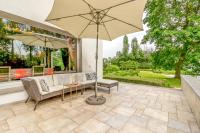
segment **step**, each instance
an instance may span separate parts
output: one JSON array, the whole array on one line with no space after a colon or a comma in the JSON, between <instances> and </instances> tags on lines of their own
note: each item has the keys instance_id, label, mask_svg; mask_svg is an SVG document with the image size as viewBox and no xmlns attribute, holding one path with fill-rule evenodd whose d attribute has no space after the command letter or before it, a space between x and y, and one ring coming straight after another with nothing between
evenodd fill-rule
<instances>
[{"instance_id":1,"label":"step","mask_svg":"<svg viewBox=\"0 0 200 133\"><path fill-rule=\"evenodd\" d=\"M24 89L22 82L19 80L15 81L1 82L0 83L0 105L2 105L16 102L25 100L27 98L27 94L25 90Z\"/></svg>"}]
</instances>

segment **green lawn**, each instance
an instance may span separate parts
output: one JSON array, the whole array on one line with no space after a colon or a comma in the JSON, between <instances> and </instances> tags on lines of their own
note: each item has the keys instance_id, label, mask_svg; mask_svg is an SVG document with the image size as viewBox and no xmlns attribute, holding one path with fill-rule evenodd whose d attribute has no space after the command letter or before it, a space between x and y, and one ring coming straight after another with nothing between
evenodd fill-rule
<instances>
[{"instance_id":1,"label":"green lawn","mask_svg":"<svg viewBox=\"0 0 200 133\"><path fill-rule=\"evenodd\" d=\"M141 84L152 85L166 87L179 89L180 87L180 80L178 79L168 77L166 74L159 73L155 73L151 71L140 71L138 75L139 76L129 74L123 75L122 76L121 72L117 72L109 73L104 75L104 78L113 79L124 82L136 83Z\"/></svg>"}]
</instances>

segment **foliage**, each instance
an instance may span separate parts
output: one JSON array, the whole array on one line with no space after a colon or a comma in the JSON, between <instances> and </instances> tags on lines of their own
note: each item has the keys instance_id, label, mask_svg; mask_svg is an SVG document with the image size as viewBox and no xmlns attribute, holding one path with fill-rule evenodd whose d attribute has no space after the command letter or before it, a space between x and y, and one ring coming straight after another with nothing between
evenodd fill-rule
<instances>
[{"instance_id":1,"label":"foliage","mask_svg":"<svg viewBox=\"0 0 200 133\"><path fill-rule=\"evenodd\" d=\"M129 51L129 47L128 38L126 34L123 39L123 50L122 51L123 55L127 55Z\"/></svg>"},{"instance_id":2,"label":"foliage","mask_svg":"<svg viewBox=\"0 0 200 133\"><path fill-rule=\"evenodd\" d=\"M130 61L120 61L120 69L123 70L136 70L138 67L138 63L134 61L128 60Z\"/></svg>"},{"instance_id":3,"label":"foliage","mask_svg":"<svg viewBox=\"0 0 200 133\"><path fill-rule=\"evenodd\" d=\"M132 50L131 49L132 52L131 53L135 55L137 55L140 49L137 38L133 38L131 42L131 46Z\"/></svg>"},{"instance_id":4,"label":"foliage","mask_svg":"<svg viewBox=\"0 0 200 133\"><path fill-rule=\"evenodd\" d=\"M104 73L108 73L115 72L119 71L121 69L116 65L109 65L104 69Z\"/></svg>"},{"instance_id":5,"label":"foliage","mask_svg":"<svg viewBox=\"0 0 200 133\"><path fill-rule=\"evenodd\" d=\"M58 51L54 51L53 54L53 66L54 66L56 70L64 70L64 65L62 59L61 51L59 49Z\"/></svg>"},{"instance_id":6,"label":"foliage","mask_svg":"<svg viewBox=\"0 0 200 133\"><path fill-rule=\"evenodd\" d=\"M181 70L184 66L190 65L191 64L186 64L189 54L194 53L199 46L200 40L200 0L178 0L180 1L174 0L148 0L146 7L146 17L144 20L145 24L147 24L150 29L148 30L147 34L144 39L144 42L149 41L156 44L156 51L153 56L154 61L153 63L155 67L169 69L175 69L176 72L175 75L176 78L180 78L180 74ZM199 59L196 61L199 62Z\"/></svg>"},{"instance_id":7,"label":"foliage","mask_svg":"<svg viewBox=\"0 0 200 133\"><path fill-rule=\"evenodd\" d=\"M151 69L152 67L152 63L150 62L143 62L139 63L139 64L138 68L141 69Z\"/></svg>"}]
</instances>

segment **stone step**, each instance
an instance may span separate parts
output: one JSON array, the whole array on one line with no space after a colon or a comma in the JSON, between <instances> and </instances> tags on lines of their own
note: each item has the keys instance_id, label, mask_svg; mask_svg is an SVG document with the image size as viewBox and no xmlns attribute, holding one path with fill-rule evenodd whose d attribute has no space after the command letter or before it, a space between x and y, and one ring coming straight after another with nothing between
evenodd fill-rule
<instances>
[{"instance_id":1,"label":"stone step","mask_svg":"<svg viewBox=\"0 0 200 133\"><path fill-rule=\"evenodd\" d=\"M0 85L0 97L2 95L15 93L24 91L24 88L22 83L19 79L18 81L1 82Z\"/></svg>"},{"instance_id":2,"label":"stone step","mask_svg":"<svg viewBox=\"0 0 200 133\"><path fill-rule=\"evenodd\" d=\"M27 94L25 90L24 89L22 82L19 80L17 81L12 81L4 82L0 82L0 105L2 105L12 103L19 101L22 101L26 99L27 98Z\"/></svg>"}]
</instances>

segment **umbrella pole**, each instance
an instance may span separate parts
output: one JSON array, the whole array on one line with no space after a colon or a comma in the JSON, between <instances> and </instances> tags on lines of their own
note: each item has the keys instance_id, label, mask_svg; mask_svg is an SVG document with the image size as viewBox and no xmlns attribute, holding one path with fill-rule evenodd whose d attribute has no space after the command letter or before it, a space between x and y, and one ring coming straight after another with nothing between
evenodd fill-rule
<instances>
[{"instance_id":1,"label":"umbrella pole","mask_svg":"<svg viewBox=\"0 0 200 133\"><path fill-rule=\"evenodd\" d=\"M95 56L96 62L96 67L95 65L96 69L96 73L95 71L96 74L95 85L95 97L97 97L97 85L98 71L98 48L99 34L99 24L97 21L97 32L96 45L96 58Z\"/></svg>"},{"instance_id":2,"label":"umbrella pole","mask_svg":"<svg viewBox=\"0 0 200 133\"><path fill-rule=\"evenodd\" d=\"M100 105L105 103L106 102L106 98L102 96L97 96L97 85L98 71L97 73L98 69L98 48L99 34L100 17L100 12L97 12L97 22L96 20L97 27L97 31L96 46L96 58L95 56L96 62L96 70L95 74L96 72L95 87L95 95L91 96L86 99L86 103L90 104L91 105Z\"/></svg>"}]
</instances>

